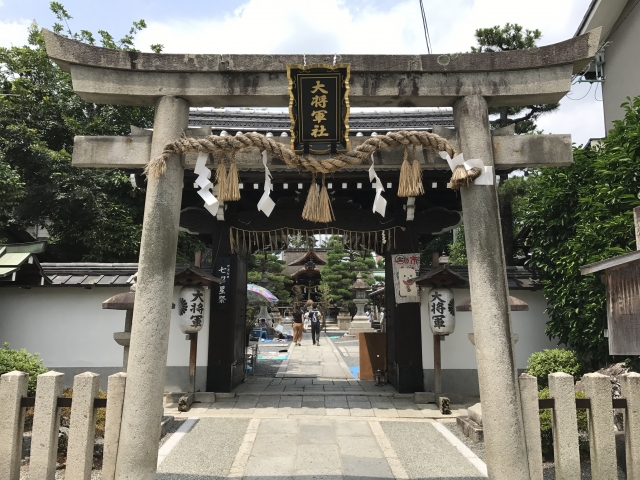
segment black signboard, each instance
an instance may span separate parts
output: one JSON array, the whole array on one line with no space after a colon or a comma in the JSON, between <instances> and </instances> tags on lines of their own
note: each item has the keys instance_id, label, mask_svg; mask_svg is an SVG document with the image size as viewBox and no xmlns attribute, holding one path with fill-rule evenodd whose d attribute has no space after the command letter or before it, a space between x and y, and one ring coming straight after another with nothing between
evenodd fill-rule
<instances>
[{"instance_id":1,"label":"black signboard","mask_svg":"<svg viewBox=\"0 0 640 480\"><path fill-rule=\"evenodd\" d=\"M349 102L348 98L349 88L350 64L327 65L314 64L306 66L294 65L287 66L287 71L289 83L290 101L289 109L291 118L291 148L300 153L333 153L349 149Z\"/></svg>"},{"instance_id":2,"label":"black signboard","mask_svg":"<svg viewBox=\"0 0 640 480\"><path fill-rule=\"evenodd\" d=\"M217 291L213 289L211 297L214 310L227 310L227 305L230 301L230 295L232 295L231 288L231 257L222 257L216 259L214 267L214 275L218 277L222 280L222 283L218 285Z\"/></svg>"}]
</instances>

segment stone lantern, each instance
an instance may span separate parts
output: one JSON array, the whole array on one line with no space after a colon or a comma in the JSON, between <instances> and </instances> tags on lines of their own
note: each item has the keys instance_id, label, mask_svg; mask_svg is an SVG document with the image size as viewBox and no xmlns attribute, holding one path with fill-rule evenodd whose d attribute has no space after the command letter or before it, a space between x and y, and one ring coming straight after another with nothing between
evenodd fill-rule
<instances>
[{"instance_id":1,"label":"stone lantern","mask_svg":"<svg viewBox=\"0 0 640 480\"><path fill-rule=\"evenodd\" d=\"M376 331L371 326L369 320L364 311L364 307L368 301L366 292L370 287L367 283L362 280L362 275L358 273L356 281L350 289L355 291L355 297L354 302L357 308L357 311L351 322L349 333L351 335L356 335L362 332L372 332Z\"/></svg>"}]
</instances>

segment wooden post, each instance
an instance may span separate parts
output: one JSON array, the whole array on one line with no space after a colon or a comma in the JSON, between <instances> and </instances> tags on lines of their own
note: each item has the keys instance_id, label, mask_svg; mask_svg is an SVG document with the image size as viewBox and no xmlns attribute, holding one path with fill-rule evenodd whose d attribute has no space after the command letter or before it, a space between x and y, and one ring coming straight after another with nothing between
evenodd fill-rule
<instances>
[{"instance_id":1,"label":"wooden post","mask_svg":"<svg viewBox=\"0 0 640 480\"><path fill-rule=\"evenodd\" d=\"M196 389L196 362L197 352L198 332L190 334L190 353L189 370L189 374L190 386L189 393L195 393Z\"/></svg>"},{"instance_id":2,"label":"wooden post","mask_svg":"<svg viewBox=\"0 0 640 480\"><path fill-rule=\"evenodd\" d=\"M435 269L439 267L439 263L440 253L438 252L432 252L432 269Z\"/></svg>"},{"instance_id":3,"label":"wooden post","mask_svg":"<svg viewBox=\"0 0 640 480\"><path fill-rule=\"evenodd\" d=\"M441 335L433 335L434 355L434 391L436 395L442 393L441 378Z\"/></svg>"}]
</instances>

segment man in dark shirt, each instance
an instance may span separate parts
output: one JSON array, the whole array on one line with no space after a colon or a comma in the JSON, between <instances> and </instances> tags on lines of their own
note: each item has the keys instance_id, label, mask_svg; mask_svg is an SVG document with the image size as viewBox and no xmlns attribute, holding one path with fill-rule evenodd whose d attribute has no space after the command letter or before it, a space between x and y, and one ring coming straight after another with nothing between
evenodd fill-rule
<instances>
[{"instance_id":1,"label":"man in dark shirt","mask_svg":"<svg viewBox=\"0 0 640 480\"><path fill-rule=\"evenodd\" d=\"M312 338L313 344L319 346L320 328L321 323L320 322L320 313L316 307L312 305L309 315L311 326Z\"/></svg>"},{"instance_id":2,"label":"man in dark shirt","mask_svg":"<svg viewBox=\"0 0 640 480\"><path fill-rule=\"evenodd\" d=\"M300 346L301 344L303 328L303 315L299 307L296 306L294 309L292 322L293 326L293 340L296 345Z\"/></svg>"}]
</instances>

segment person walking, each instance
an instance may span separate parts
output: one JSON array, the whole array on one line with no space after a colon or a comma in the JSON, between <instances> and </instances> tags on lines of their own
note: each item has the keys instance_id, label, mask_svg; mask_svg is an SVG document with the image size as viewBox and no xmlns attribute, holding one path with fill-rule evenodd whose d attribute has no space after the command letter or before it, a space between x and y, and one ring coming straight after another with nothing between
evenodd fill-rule
<instances>
[{"instance_id":1,"label":"person walking","mask_svg":"<svg viewBox=\"0 0 640 480\"><path fill-rule=\"evenodd\" d=\"M293 327L293 340L296 345L300 347L301 343L303 330L303 315L300 309L296 306L293 313L292 323Z\"/></svg>"},{"instance_id":2,"label":"person walking","mask_svg":"<svg viewBox=\"0 0 640 480\"><path fill-rule=\"evenodd\" d=\"M313 344L319 346L320 328L321 324L320 317L320 312L314 306L309 313L309 317L311 325L312 338Z\"/></svg>"}]
</instances>

